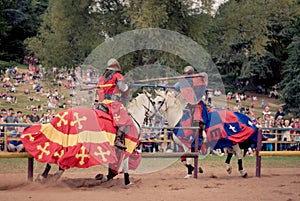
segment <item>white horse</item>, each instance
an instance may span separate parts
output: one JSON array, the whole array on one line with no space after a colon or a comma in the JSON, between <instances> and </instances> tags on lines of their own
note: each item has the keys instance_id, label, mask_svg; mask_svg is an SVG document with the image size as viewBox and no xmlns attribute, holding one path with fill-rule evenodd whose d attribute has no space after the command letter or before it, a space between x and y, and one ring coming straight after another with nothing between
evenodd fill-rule
<instances>
[{"instance_id":1,"label":"white horse","mask_svg":"<svg viewBox=\"0 0 300 201\"><path fill-rule=\"evenodd\" d=\"M138 132L139 133L144 120L147 109L147 107L151 104L151 100L144 94L139 94L139 95L130 101L128 105L127 109L130 114L132 118L132 120ZM109 168L108 175L98 174L95 179L103 181L107 181L111 179L121 172L124 172L124 177L125 185L131 184L130 183L128 171L129 169L129 157L125 158L126 159L122 159L121 164L118 169L117 172L111 170L113 169ZM46 168L42 174L43 175L39 175L36 181L45 182L48 176L48 174L51 168L51 166L48 161ZM20 137L23 138L24 144L25 145L27 145L28 150L32 147L30 143L32 143L29 139L25 139L28 137L26 136L31 136L35 134L33 133L24 133L24 135ZM64 171L62 168L58 168L60 169L54 174L54 179L56 180L60 178ZM112 141L110 144L114 149L113 140L114 139L110 139L107 141ZM90 109L88 108L92 114L93 113L95 112L94 109ZM39 136L40 135L36 135L33 137L38 138ZM102 119L98 119L99 122ZM125 146L126 144L126 138L125 140ZM74 160L76 160L75 157L74 155ZM35 158L38 160L38 157Z\"/></svg>"},{"instance_id":2,"label":"white horse","mask_svg":"<svg viewBox=\"0 0 300 201\"><path fill-rule=\"evenodd\" d=\"M173 127L174 127L178 124L182 117L184 113L183 112L186 107L186 103L180 94L176 92L170 91L165 91L157 90L156 93L157 95L154 100L155 109L151 113L156 112L157 114L157 108L159 108L159 110L167 121L168 122L168 126ZM186 158L186 160L182 161L188 169L188 174L183 178L191 178L194 170L194 168L192 164L192 158ZM173 132L172 135L173 141L177 144L183 148L184 152L191 152L191 148L189 147L180 140ZM201 136L205 139L205 133L199 126L199 131L203 132L198 135ZM199 172L203 174L203 171L201 167L199 167ZM198 142L200 147L200 142ZM195 147L196 151L197 153L197 149Z\"/></svg>"},{"instance_id":3,"label":"white horse","mask_svg":"<svg viewBox=\"0 0 300 201\"><path fill-rule=\"evenodd\" d=\"M166 90L168 91L156 91L156 92L158 96L154 99L155 105L155 107L160 107L163 112L165 113L165 117L171 127L175 126L179 122L182 117L184 108L186 107L186 103L185 102L180 94L174 91L170 91ZM235 145L231 147L228 147L228 155L225 162L227 174L231 174L232 170L230 163L232 157L234 153L238 159L238 169L242 177L247 177L247 172L243 169L242 160L242 152L238 144ZM190 178L192 173L193 168L191 164L192 160L191 158L187 158L186 163L186 165L188 169L188 174L183 178ZM173 134L173 138L174 142L175 142L183 147L184 151L190 151L190 149L182 143L174 133ZM203 142L206 143L206 134L204 130L202 134L203 138ZM213 149L215 147L209 147ZM199 167L199 171L201 171L200 169ZM201 133L198 134L201 135Z\"/></svg>"}]
</instances>

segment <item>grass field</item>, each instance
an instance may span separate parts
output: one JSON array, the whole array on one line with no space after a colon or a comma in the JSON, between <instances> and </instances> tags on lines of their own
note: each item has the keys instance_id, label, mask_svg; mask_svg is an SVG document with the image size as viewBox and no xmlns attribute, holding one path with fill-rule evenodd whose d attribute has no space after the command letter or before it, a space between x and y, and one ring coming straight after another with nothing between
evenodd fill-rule
<instances>
[{"instance_id":1,"label":"grass field","mask_svg":"<svg viewBox=\"0 0 300 201\"><path fill-rule=\"evenodd\" d=\"M300 168L300 157L296 156L287 156L283 157L279 156L275 156L271 157L262 157L262 168ZM27 159L0 159L0 174L13 173L27 173ZM207 156L206 158L199 160L199 166L207 168L224 168L225 156L221 157L212 155L213 156ZM73 172L82 171L90 171L92 172L103 171L107 170L105 166L96 166L84 169L74 168L67 171ZM246 168L255 168L256 164L256 157L247 156L243 158L244 166ZM45 167L45 163L41 163L34 161L34 173L41 173ZM173 168L184 168L179 159L173 159L173 163L168 167ZM237 168L237 159L233 156L231 163L234 168ZM156 164L153 164L153 160L146 162L151 165L155 168ZM161 163L165 160L171 160L169 159L159 159L159 163ZM53 166L53 171L57 171L57 165ZM147 160L146 158L142 160Z\"/></svg>"}]
</instances>

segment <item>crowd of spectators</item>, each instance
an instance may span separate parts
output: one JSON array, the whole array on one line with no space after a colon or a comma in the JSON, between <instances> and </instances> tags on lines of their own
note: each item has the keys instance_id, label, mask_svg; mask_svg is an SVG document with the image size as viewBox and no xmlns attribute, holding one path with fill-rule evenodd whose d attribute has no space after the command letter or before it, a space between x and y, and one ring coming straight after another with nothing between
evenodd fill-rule
<instances>
[{"instance_id":1,"label":"crowd of spectators","mask_svg":"<svg viewBox=\"0 0 300 201\"><path fill-rule=\"evenodd\" d=\"M0 123L27 123L31 124L38 123L49 123L56 113L58 109L63 109L72 106L86 103L94 101L86 97L82 97L78 98L76 89L78 85L78 80L83 80L86 82L90 82L97 76L95 71L90 69L84 71L79 67L69 69L65 68L59 69L55 67L46 71L40 66L34 64L37 64L33 62L28 65L28 71L19 71L18 66L7 70L4 75L0 76L2 83L2 88L0 91L0 99L12 106L8 110L2 107L0 117ZM257 96L247 96L246 94L234 93L229 92L226 96L228 101L234 101L235 105L232 110L241 112L249 116L255 122L258 127L264 128L263 132L271 139L273 138L278 142L276 148L274 143L264 143L262 148L269 151L280 150L299 150L300 136L300 131L286 130L282 130L276 133L275 131L267 128L300 128L299 117L291 117L285 114L281 107L275 112L271 111L263 98L259 105ZM19 92L20 86L24 86L22 93L27 99L28 103L24 110L20 110L15 113L14 106L18 102L16 92ZM20 141L10 140L8 148L9 151L20 151L24 150ZM219 96L223 93L219 90L215 90L207 93L207 103L212 104L213 96ZM19 136L24 127L6 128L11 136ZM50 87L46 87L42 81L44 77L50 77L51 81ZM145 149L158 150L157 144L145 144ZM254 116L254 109L261 108L262 111L261 116ZM144 139L153 139L151 132L146 134ZM242 81L235 84L240 87L245 85ZM4 128L1 127L0 137L3 137ZM246 100L250 100L250 104L244 107ZM40 101L46 97L46 102Z\"/></svg>"},{"instance_id":2,"label":"crowd of spectators","mask_svg":"<svg viewBox=\"0 0 300 201\"><path fill-rule=\"evenodd\" d=\"M26 61L28 65L28 71L20 70L16 67L8 69L0 75L0 79L2 84L2 89L0 89L0 102L9 104L5 107L2 103L0 118L0 123L26 123L30 124L41 123L49 123L59 109L63 109L71 106L72 105L77 105L81 103L76 100L76 82L78 81L75 75L76 71L80 71L80 67L73 69L68 69L66 68L59 70L55 67L46 72L41 66L36 65L38 61L30 59L30 62ZM8 151L23 151L24 149L21 141L9 140L8 147ZM24 128L25 127L7 127L8 137L18 137ZM21 105L27 105L22 109L20 109L17 104L17 92L22 95L27 103ZM51 83L45 86L44 77L50 77ZM4 127L0 127L0 136L3 140L4 133ZM3 150L3 142L0 138L0 151ZM18 108L17 114L14 112L14 108ZM69 92L69 97L64 94ZM85 98L82 98L81 101L85 101Z\"/></svg>"},{"instance_id":3,"label":"crowd of spectators","mask_svg":"<svg viewBox=\"0 0 300 201\"><path fill-rule=\"evenodd\" d=\"M300 131L289 130L287 129L296 128L300 129L299 117L295 117L286 114L283 110L282 106L279 106L277 111L271 111L269 106L266 102L265 99L261 99L260 105L258 102L258 98L254 95L252 96L248 96L244 94L234 93L229 92L227 95L227 100L231 101L232 99L236 103L234 107L229 109L245 114L253 120L257 127L262 128L263 133L267 136L272 143L263 143L262 150L270 151L293 150L299 150L300 138ZM254 115L254 109L261 110L261 115ZM249 152L253 152L254 149L249 150ZM246 105L247 99L248 101Z\"/></svg>"}]
</instances>

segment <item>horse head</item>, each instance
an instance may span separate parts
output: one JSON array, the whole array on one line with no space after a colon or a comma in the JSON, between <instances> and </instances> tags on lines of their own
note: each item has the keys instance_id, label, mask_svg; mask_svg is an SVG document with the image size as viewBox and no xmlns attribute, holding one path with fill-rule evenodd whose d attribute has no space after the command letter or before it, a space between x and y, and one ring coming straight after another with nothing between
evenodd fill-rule
<instances>
[{"instance_id":1,"label":"horse head","mask_svg":"<svg viewBox=\"0 0 300 201\"><path fill-rule=\"evenodd\" d=\"M169 126L174 126L178 123L181 118L183 114L183 109L185 108L185 104L186 104L180 94L174 91L168 90L155 90L157 96L153 99L154 105L154 109L153 113L159 111L164 117L168 122Z\"/></svg>"},{"instance_id":2,"label":"horse head","mask_svg":"<svg viewBox=\"0 0 300 201\"><path fill-rule=\"evenodd\" d=\"M150 110L152 111L153 106L153 102L149 93L145 92L138 94L137 96L130 101L127 107L128 111L132 116L135 122L139 124L140 127L142 125L145 118L145 117Z\"/></svg>"}]
</instances>

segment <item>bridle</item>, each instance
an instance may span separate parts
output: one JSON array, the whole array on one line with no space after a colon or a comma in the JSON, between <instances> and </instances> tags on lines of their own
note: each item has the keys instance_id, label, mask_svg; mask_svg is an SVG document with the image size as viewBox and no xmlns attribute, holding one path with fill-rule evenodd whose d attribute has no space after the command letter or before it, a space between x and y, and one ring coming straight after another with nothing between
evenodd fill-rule
<instances>
[{"instance_id":1,"label":"bridle","mask_svg":"<svg viewBox=\"0 0 300 201\"><path fill-rule=\"evenodd\" d=\"M159 101L159 104L157 108L155 103L151 98L151 97L146 94L148 93L145 93L146 96L148 100L148 107L144 106L145 110L146 108L146 113L148 113L148 115L144 115L147 117L145 118L146 122L150 121L151 123L151 121L157 114L161 115L160 109L161 109L164 104L166 104L166 102L164 96L162 101ZM154 113L153 113L149 116L150 109L151 105L154 109ZM160 96L159 94L158 96Z\"/></svg>"}]
</instances>

